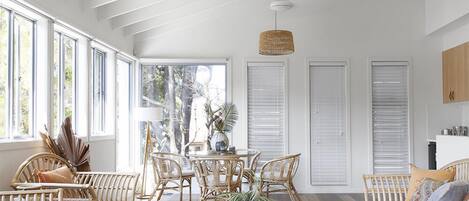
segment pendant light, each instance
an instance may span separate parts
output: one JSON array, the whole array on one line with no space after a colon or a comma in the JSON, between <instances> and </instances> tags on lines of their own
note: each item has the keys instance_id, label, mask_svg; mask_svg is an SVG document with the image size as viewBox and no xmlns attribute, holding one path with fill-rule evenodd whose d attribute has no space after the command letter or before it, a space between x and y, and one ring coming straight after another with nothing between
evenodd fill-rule
<instances>
[{"instance_id":1,"label":"pendant light","mask_svg":"<svg viewBox=\"0 0 469 201\"><path fill-rule=\"evenodd\" d=\"M274 30L270 30L260 33L259 46L259 54L264 55L288 55L294 53L294 48L293 35L291 31L285 30L277 30L277 12L286 10L290 9L293 5L290 1L286 0L278 0L271 3L270 8L275 11L274 24Z\"/></svg>"}]
</instances>

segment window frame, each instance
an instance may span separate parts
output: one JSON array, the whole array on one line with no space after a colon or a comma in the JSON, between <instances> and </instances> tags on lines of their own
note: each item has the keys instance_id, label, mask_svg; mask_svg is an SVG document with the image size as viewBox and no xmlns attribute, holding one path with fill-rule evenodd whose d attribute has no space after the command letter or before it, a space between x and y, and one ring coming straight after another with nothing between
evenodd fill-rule
<instances>
[{"instance_id":1,"label":"window frame","mask_svg":"<svg viewBox=\"0 0 469 201\"><path fill-rule=\"evenodd\" d=\"M64 105L64 91L65 75L64 71L65 65L65 57L64 38L68 38L74 42L74 48L72 74L72 124L75 129L77 126L77 118L76 120L77 115L78 87L78 77L77 73L78 59L77 60L78 54L78 39L70 35L64 31L58 28L54 28L53 34L55 35L57 33L59 37L59 67L58 65L59 70L58 74L59 78L58 86L59 90L58 96L60 101L58 103L58 113L61 115L57 117L62 120L58 122L63 122L65 118L64 110L65 106ZM51 82L50 89L53 94L53 84ZM50 133L54 136L58 136L59 133ZM53 114L51 114L51 119L53 122ZM53 75L51 70L50 77L54 76ZM48 129L53 131L53 128ZM52 39L52 45L54 39ZM54 125L57 126L61 125Z\"/></svg>"},{"instance_id":2,"label":"window frame","mask_svg":"<svg viewBox=\"0 0 469 201\"><path fill-rule=\"evenodd\" d=\"M367 99L368 128L368 139L369 143L368 150L368 173L373 175L374 169L374 164L373 149L374 151L373 142L373 133L372 98L373 98L372 91L373 90L372 75L373 62L407 62L407 83L408 105L408 145L409 163L414 163L414 142L413 135L414 131L413 120L413 73L413 61L411 57L369 57L367 60L367 83L368 87L367 94Z\"/></svg>"},{"instance_id":3,"label":"window frame","mask_svg":"<svg viewBox=\"0 0 469 201\"><path fill-rule=\"evenodd\" d=\"M108 57L108 52L104 51L97 47L91 47L91 62L92 66L91 71L91 77L90 77L92 81L91 86L91 112L91 128L90 137L96 137L109 135L106 132L106 109L107 93L106 86L107 79L106 72L106 68L108 60L107 55ZM103 61L101 66L99 66L100 70L100 77L101 83L100 81L101 86L100 97L101 98L99 103L101 112L103 116L100 123L102 130L97 132L95 129L96 128L95 121L95 117L94 113L95 103L95 75L96 53L101 54Z\"/></svg>"},{"instance_id":4,"label":"window frame","mask_svg":"<svg viewBox=\"0 0 469 201\"><path fill-rule=\"evenodd\" d=\"M6 135L0 139L0 141L20 141L31 140L37 138L36 132L37 128L36 122L37 96L36 98L37 88L36 82L37 76L37 20L14 9L1 4L0 8L8 12L8 25L7 32L8 30L7 54L7 75L5 104L7 107L5 111L5 127ZM13 104L16 100L15 99L19 100L19 97L13 97L13 88L15 85L19 86L19 81L15 81L15 77L14 73L20 69L18 66L15 70L15 61L17 56L19 60L20 58L18 54L15 58L15 53L19 53L20 49L16 50L14 47L15 35L15 18L17 15L32 23L31 24L31 29L32 33L31 38L31 85L29 86L31 91L29 101L29 111L28 113L29 129L30 134L24 135L18 132L18 128L15 129L13 123L13 116L14 111ZM17 121L19 121L19 117L17 117Z\"/></svg>"}]
</instances>

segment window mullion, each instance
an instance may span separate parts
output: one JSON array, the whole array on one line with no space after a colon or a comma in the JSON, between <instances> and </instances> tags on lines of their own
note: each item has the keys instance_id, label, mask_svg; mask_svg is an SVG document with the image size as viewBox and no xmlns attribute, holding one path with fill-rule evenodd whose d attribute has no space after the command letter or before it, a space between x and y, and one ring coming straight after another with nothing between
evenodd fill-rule
<instances>
[{"instance_id":1,"label":"window mullion","mask_svg":"<svg viewBox=\"0 0 469 201\"><path fill-rule=\"evenodd\" d=\"M14 57L13 59L14 51L14 47L13 49L14 41L14 14L11 10L9 13L9 17L8 22L9 20L8 35L8 62L7 66L8 70L7 69L8 74L7 81L7 95L6 99L8 107L7 110L6 119L6 123L7 137L11 140L13 140L12 127L13 102L12 98L13 94L13 81L12 83L13 77L13 73Z\"/></svg>"}]
</instances>

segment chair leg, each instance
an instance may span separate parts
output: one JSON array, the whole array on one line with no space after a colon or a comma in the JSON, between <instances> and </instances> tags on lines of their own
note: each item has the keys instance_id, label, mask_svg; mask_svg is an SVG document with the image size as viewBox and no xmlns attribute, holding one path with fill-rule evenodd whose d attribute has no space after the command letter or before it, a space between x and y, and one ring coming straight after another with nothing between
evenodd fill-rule
<instances>
[{"instance_id":1,"label":"chair leg","mask_svg":"<svg viewBox=\"0 0 469 201\"><path fill-rule=\"evenodd\" d=\"M267 184L266 187L266 197L269 198L270 194L270 184Z\"/></svg>"},{"instance_id":2,"label":"chair leg","mask_svg":"<svg viewBox=\"0 0 469 201\"><path fill-rule=\"evenodd\" d=\"M296 199L299 201L301 201L301 199L294 185L292 184L294 183L291 183L291 187L293 191L295 194Z\"/></svg>"},{"instance_id":3,"label":"chair leg","mask_svg":"<svg viewBox=\"0 0 469 201\"><path fill-rule=\"evenodd\" d=\"M159 184L160 186L159 181L155 184L155 188L151 194L149 198L150 201L152 200L158 190Z\"/></svg>"},{"instance_id":4,"label":"chair leg","mask_svg":"<svg viewBox=\"0 0 469 201\"><path fill-rule=\"evenodd\" d=\"M157 200L159 201L161 198L163 194L167 183L165 182L163 182L162 185L160 192L158 196L158 199Z\"/></svg>"},{"instance_id":5,"label":"chair leg","mask_svg":"<svg viewBox=\"0 0 469 201\"><path fill-rule=\"evenodd\" d=\"M189 185L189 201L191 201L192 195L192 178L190 178L188 179Z\"/></svg>"},{"instance_id":6,"label":"chair leg","mask_svg":"<svg viewBox=\"0 0 469 201\"><path fill-rule=\"evenodd\" d=\"M287 183L286 188L288 193L291 200L292 201L296 201L296 198L292 189L290 185L288 184Z\"/></svg>"},{"instance_id":7,"label":"chair leg","mask_svg":"<svg viewBox=\"0 0 469 201\"><path fill-rule=\"evenodd\" d=\"M182 178L180 181L179 187L180 197L180 201L183 201L183 187L184 181Z\"/></svg>"}]
</instances>

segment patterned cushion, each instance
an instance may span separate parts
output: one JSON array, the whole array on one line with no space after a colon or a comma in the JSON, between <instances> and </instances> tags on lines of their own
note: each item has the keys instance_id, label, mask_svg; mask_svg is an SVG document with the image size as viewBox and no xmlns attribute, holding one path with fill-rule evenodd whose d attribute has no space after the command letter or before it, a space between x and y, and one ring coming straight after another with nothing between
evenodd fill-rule
<instances>
[{"instance_id":1,"label":"patterned cushion","mask_svg":"<svg viewBox=\"0 0 469 201\"><path fill-rule=\"evenodd\" d=\"M453 182L447 183L438 188L430 197L427 201L462 201L469 191L469 183L460 181L457 181Z\"/></svg>"},{"instance_id":2,"label":"patterned cushion","mask_svg":"<svg viewBox=\"0 0 469 201\"><path fill-rule=\"evenodd\" d=\"M406 195L407 195L405 201L410 201L419 184L422 180L426 178L430 178L437 181L453 181L455 174L456 173L454 168L451 168L443 170L429 170L417 168L415 165L411 165L411 176L408 190Z\"/></svg>"},{"instance_id":3,"label":"patterned cushion","mask_svg":"<svg viewBox=\"0 0 469 201\"><path fill-rule=\"evenodd\" d=\"M441 185L445 184L447 182L443 182L435 180L428 178L421 180L417 189L413 194L410 200L413 201L427 201L433 192L438 189Z\"/></svg>"}]
</instances>

